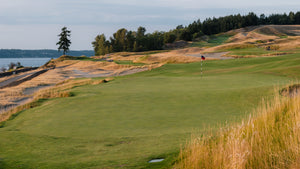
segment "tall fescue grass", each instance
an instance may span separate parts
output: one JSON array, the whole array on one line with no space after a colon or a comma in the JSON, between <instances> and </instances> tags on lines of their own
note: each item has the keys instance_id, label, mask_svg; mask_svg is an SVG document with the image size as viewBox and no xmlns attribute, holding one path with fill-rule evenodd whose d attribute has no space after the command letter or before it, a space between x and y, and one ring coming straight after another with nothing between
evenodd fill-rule
<instances>
[{"instance_id":1,"label":"tall fescue grass","mask_svg":"<svg viewBox=\"0 0 300 169\"><path fill-rule=\"evenodd\" d=\"M112 78L108 78L106 79L80 79L78 80L74 79L70 79L62 82L53 87L42 90L39 91L35 93L31 102L23 105L18 106L7 111L0 112L0 122L3 122L7 120L17 113L24 110L35 107L39 105L40 105L40 100L43 99L57 98L68 97L72 96L71 89L78 86L89 85L95 85L107 82L113 80ZM1 128L1 123L0 126Z\"/></svg>"},{"instance_id":2,"label":"tall fescue grass","mask_svg":"<svg viewBox=\"0 0 300 169\"><path fill-rule=\"evenodd\" d=\"M13 100L16 100L24 98L23 91L24 90L14 87L10 88L2 89L0 91L0 115L4 110L5 109L15 104Z\"/></svg>"},{"instance_id":3,"label":"tall fescue grass","mask_svg":"<svg viewBox=\"0 0 300 169\"><path fill-rule=\"evenodd\" d=\"M57 84L56 86L47 89L41 90L34 94L34 100L43 99L54 98L69 97L73 94L70 93L70 89L71 89L78 86L89 85L95 85L106 82L111 80L113 79L107 79L95 80L88 78L90 79L81 79L79 80L69 79Z\"/></svg>"},{"instance_id":4,"label":"tall fescue grass","mask_svg":"<svg viewBox=\"0 0 300 169\"><path fill-rule=\"evenodd\" d=\"M2 127L5 121L11 118L16 114L19 112L23 111L24 110L38 106L39 104L38 100L22 105L18 106L7 111L0 112L0 127Z\"/></svg>"},{"instance_id":5,"label":"tall fescue grass","mask_svg":"<svg viewBox=\"0 0 300 169\"><path fill-rule=\"evenodd\" d=\"M300 168L300 96L298 92L298 95L283 96L275 95L273 101L269 102L263 101L262 105L246 120L239 125L222 129L216 134L209 134L205 136L193 138L191 142L187 144L186 148L181 151L179 161L174 168L193 169L213 169L217 168L228 169L239 169L250 168L257 169L276 168L280 169L285 168Z\"/></svg>"}]
</instances>

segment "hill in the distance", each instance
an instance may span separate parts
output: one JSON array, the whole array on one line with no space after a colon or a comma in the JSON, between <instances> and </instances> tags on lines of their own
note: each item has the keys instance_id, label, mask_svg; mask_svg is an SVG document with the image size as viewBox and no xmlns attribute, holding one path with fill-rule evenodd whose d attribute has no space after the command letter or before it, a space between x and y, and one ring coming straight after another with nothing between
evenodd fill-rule
<instances>
[{"instance_id":1,"label":"hill in the distance","mask_svg":"<svg viewBox=\"0 0 300 169\"><path fill-rule=\"evenodd\" d=\"M206 41L194 42L193 47L198 47L202 48L202 52L205 53L214 52L227 51L239 49L253 48L261 50L269 48L273 51L284 51L298 48L300 45L299 32L300 34L300 25L263 25L259 26L252 26L238 29L229 31L230 32L223 33L209 37L210 39ZM205 42L209 42L211 41L216 41L215 45L208 46Z\"/></svg>"},{"instance_id":2,"label":"hill in the distance","mask_svg":"<svg viewBox=\"0 0 300 169\"><path fill-rule=\"evenodd\" d=\"M0 58L57 58L64 54L62 53L64 52L59 52L56 50L45 49L39 50L30 50L12 49L0 49ZM77 51L70 51L69 50L68 55L76 56L80 56L84 55L89 57L94 55L94 51L90 50L79 50Z\"/></svg>"}]
</instances>

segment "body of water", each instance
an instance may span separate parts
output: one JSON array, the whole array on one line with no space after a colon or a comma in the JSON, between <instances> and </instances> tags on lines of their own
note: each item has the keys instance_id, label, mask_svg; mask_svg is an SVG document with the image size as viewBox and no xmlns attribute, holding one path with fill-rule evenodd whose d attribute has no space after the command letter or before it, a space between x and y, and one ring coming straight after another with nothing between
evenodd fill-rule
<instances>
[{"instance_id":1,"label":"body of water","mask_svg":"<svg viewBox=\"0 0 300 169\"><path fill-rule=\"evenodd\" d=\"M39 67L43 65L50 60L52 59L50 58L0 58L0 70L3 67L8 68L8 66L11 62L15 63L20 62L22 66L27 67Z\"/></svg>"}]
</instances>

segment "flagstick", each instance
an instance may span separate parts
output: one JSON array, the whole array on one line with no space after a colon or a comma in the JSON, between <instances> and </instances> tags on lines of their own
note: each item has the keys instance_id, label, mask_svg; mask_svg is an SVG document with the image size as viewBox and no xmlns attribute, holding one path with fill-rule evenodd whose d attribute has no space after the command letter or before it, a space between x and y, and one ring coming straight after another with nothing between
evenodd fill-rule
<instances>
[{"instance_id":1,"label":"flagstick","mask_svg":"<svg viewBox=\"0 0 300 169\"><path fill-rule=\"evenodd\" d=\"M201 79L203 75L202 74L202 64L203 60L201 58Z\"/></svg>"}]
</instances>

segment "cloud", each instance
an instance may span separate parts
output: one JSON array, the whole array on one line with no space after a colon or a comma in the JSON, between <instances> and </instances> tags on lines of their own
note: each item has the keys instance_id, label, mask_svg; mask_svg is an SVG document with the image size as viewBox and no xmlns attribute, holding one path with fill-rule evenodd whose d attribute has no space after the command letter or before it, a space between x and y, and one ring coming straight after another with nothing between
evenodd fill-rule
<instances>
[{"instance_id":1,"label":"cloud","mask_svg":"<svg viewBox=\"0 0 300 169\"><path fill-rule=\"evenodd\" d=\"M149 33L156 30L167 31L181 24L186 25L199 18L203 21L206 17L216 17L239 13L244 14L251 12L270 14L273 13L280 13L299 10L300 1L296 0L254 0L250 1L240 0L212 0L208 1L200 0L112 0L104 0L1 0L0 11L0 48L28 48L32 49L39 48L56 48L55 44L61 27L66 26L72 30L72 46L76 49L91 49L91 42L97 34L105 33L108 38L110 36L120 28L125 28L129 30L136 30L138 26L145 26Z\"/></svg>"},{"instance_id":2,"label":"cloud","mask_svg":"<svg viewBox=\"0 0 300 169\"><path fill-rule=\"evenodd\" d=\"M144 6L161 7L177 8L186 9L193 9L214 8L245 8L249 7L266 6L272 7L277 6L291 6L300 5L299 1L297 0L288 0L284 1L280 0L250 0L252 1L246 0L209 0L210 1L204 0L150 0L152 1L144 0L115 0L111 1L106 2L114 5L121 5L119 4L126 5Z\"/></svg>"},{"instance_id":3,"label":"cloud","mask_svg":"<svg viewBox=\"0 0 300 169\"><path fill-rule=\"evenodd\" d=\"M179 25L181 21L188 20L193 21L189 18L194 18L194 15L198 15L198 17L207 16L213 14L218 16L220 12L217 10L224 11L225 8L229 11L244 11L257 10L256 5L266 9L281 8L286 8L296 9L295 6L299 6L300 2L292 0L288 1L282 1L276 0L268 1L254 0L250 1L230 0L226 1L220 0L212 0L208 1L198 0L154 0L150 1L142 0L113 0L109 1L97 0L53 0L49 1L35 0L28 0L24 1L16 0L1 0L3 1L0 7L0 18L3 24L60 24L93 25L127 23L135 23L139 22L146 23L157 21L159 24L165 21L172 21L177 19Z\"/></svg>"}]
</instances>

